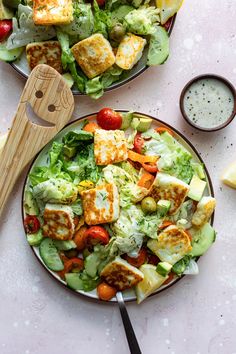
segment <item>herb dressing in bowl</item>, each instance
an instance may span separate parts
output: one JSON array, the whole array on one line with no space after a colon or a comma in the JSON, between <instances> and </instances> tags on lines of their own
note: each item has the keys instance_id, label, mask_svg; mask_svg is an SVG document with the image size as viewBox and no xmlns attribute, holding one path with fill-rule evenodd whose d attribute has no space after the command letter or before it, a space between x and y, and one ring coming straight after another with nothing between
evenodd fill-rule
<instances>
[{"instance_id":1,"label":"herb dressing in bowl","mask_svg":"<svg viewBox=\"0 0 236 354\"><path fill-rule=\"evenodd\" d=\"M233 118L235 114L235 91L233 86L229 82L222 78L214 75L204 75L194 79L187 84L182 92L180 100L180 106L183 116L190 124L199 129L209 131L221 129L227 125Z\"/></svg>"}]
</instances>

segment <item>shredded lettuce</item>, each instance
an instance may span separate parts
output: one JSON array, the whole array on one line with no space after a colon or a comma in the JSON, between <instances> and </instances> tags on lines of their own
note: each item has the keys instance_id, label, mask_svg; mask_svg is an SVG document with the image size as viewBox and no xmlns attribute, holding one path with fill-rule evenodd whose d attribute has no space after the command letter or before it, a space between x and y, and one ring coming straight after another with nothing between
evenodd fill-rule
<instances>
[{"instance_id":1,"label":"shredded lettuce","mask_svg":"<svg viewBox=\"0 0 236 354\"><path fill-rule=\"evenodd\" d=\"M136 10L136 9L128 13L125 17L125 23L126 21L128 31L129 31L136 34L143 35L147 35L152 34L155 30L154 24L156 24L161 21L160 20L159 15L160 10L153 6L148 6L150 7L143 7Z\"/></svg>"},{"instance_id":2,"label":"shredded lettuce","mask_svg":"<svg viewBox=\"0 0 236 354\"><path fill-rule=\"evenodd\" d=\"M187 255L185 256L176 263L173 265L172 270L175 273L179 276L185 271L189 264L191 259L191 256Z\"/></svg>"},{"instance_id":3,"label":"shredded lettuce","mask_svg":"<svg viewBox=\"0 0 236 354\"><path fill-rule=\"evenodd\" d=\"M139 202L147 195L148 191L146 188L138 186L138 185L132 182L127 182L120 190L120 206L124 208L126 208L130 206Z\"/></svg>"},{"instance_id":4,"label":"shredded lettuce","mask_svg":"<svg viewBox=\"0 0 236 354\"><path fill-rule=\"evenodd\" d=\"M83 130L73 130L75 131L70 131L64 136L62 140L65 145L69 147L75 147L79 148L83 146L85 142L90 143L93 141L93 134L85 131Z\"/></svg>"},{"instance_id":5,"label":"shredded lettuce","mask_svg":"<svg viewBox=\"0 0 236 354\"><path fill-rule=\"evenodd\" d=\"M35 25L33 19L33 12L31 7L20 4L18 7L18 19L14 17L12 21L13 26L13 30L7 41L7 46L6 46L8 50L21 47L33 42L44 41L54 38L56 36L56 32L53 26L47 26Z\"/></svg>"},{"instance_id":6,"label":"shredded lettuce","mask_svg":"<svg viewBox=\"0 0 236 354\"><path fill-rule=\"evenodd\" d=\"M68 64L72 63L76 60L75 59L70 49L69 44L69 35L61 30L58 26L56 29L57 38L61 46L62 53L61 55L61 59L62 65L64 70L66 70L68 66Z\"/></svg>"},{"instance_id":7,"label":"shredded lettuce","mask_svg":"<svg viewBox=\"0 0 236 354\"><path fill-rule=\"evenodd\" d=\"M132 175L129 173L124 169L118 166L109 164L111 165L107 165L103 170L103 174L105 179L108 183L112 183L116 184L116 185L119 190L124 187L125 187L128 182L136 182L136 176Z\"/></svg>"},{"instance_id":8,"label":"shredded lettuce","mask_svg":"<svg viewBox=\"0 0 236 354\"><path fill-rule=\"evenodd\" d=\"M190 259L190 261L188 265L186 267L183 273L183 274L188 275L195 275L199 274L199 270L197 262L193 259Z\"/></svg>"},{"instance_id":9,"label":"shredded lettuce","mask_svg":"<svg viewBox=\"0 0 236 354\"><path fill-rule=\"evenodd\" d=\"M45 203L49 202L50 203L58 203L69 204L76 200L78 192L77 188L73 183L63 179L59 178L51 178L48 180L40 183L35 186L34 186L32 191L33 195L36 200L40 200Z\"/></svg>"},{"instance_id":10,"label":"shredded lettuce","mask_svg":"<svg viewBox=\"0 0 236 354\"><path fill-rule=\"evenodd\" d=\"M192 226L191 222L194 211L194 205L192 200L190 199L183 203L178 211L173 215L169 216L169 219L175 223L177 223L178 220L187 220L187 223L185 223L184 228L187 229L191 227Z\"/></svg>"},{"instance_id":11,"label":"shredded lettuce","mask_svg":"<svg viewBox=\"0 0 236 354\"><path fill-rule=\"evenodd\" d=\"M74 214L78 216L82 215L83 213L82 202L80 198L78 198L74 203L70 205Z\"/></svg>"},{"instance_id":12,"label":"shredded lettuce","mask_svg":"<svg viewBox=\"0 0 236 354\"><path fill-rule=\"evenodd\" d=\"M63 144L59 143L55 141L54 141L51 148L49 152L50 164L50 166L54 166L56 164L61 153L62 152Z\"/></svg>"},{"instance_id":13,"label":"shredded lettuce","mask_svg":"<svg viewBox=\"0 0 236 354\"><path fill-rule=\"evenodd\" d=\"M142 136L147 137L152 137L152 139L144 143L144 149L145 155L149 155L160 156L160 159L158 161L158 169L163 172L167 173L176 177L187 183L191 181L193 174L192 159L192 155L167 132L160 134L157 133L152 129L142 134Z\"/></svg>"},{"instance_id":14,"label":"shredded lettuce","mask_svg":"<svg viewBox=\"0 0 236 354\"><path fill-rule=\"evenodd\" d=\"M109 11L107 11L100 9L98 5L96 0L93 1L94 19L94 26L93 33L100 33L106 38L108 38L108 28L110 27L111 23L111 16Z\"/></svg>"}]
</instances>

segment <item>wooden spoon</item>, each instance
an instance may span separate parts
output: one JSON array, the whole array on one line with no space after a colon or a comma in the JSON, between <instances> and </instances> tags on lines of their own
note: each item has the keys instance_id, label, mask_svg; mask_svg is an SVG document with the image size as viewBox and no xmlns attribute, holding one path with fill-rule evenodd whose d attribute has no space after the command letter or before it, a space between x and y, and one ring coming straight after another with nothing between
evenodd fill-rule
<instances>
[{"instance_id":1,"label":"wooden spoon","mask_svg":"<svg viewBox=\"0 0 236 354\"><path fill-rule=\"evenodd\" d=\"M61 130L70 119L74 109L74 99L70 89L61 76L56 70L44 64L39 64L31 73L24 88L13 123L5 144L1 153L0 166L0 215L16 181L23 169L40 150ZM43 126L31 122L28 111L28 108L36 114L39 121L43 123Z\"/></svg>"}]
</instances>

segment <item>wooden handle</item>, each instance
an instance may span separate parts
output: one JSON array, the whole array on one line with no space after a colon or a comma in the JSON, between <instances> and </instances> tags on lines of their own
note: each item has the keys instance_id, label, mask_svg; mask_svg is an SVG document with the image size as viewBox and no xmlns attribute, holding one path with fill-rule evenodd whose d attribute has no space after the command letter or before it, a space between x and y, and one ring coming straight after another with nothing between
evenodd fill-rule
<instances>
[{"instance_id":1,"label":"wooden handle","mask_svg":"<svg viewBox=\"0 0 236 354\"><path fill-rule=\"evenodd\" d=\"M70 120L74 107L74 100L71 91L60 75L52 68L46 65L38 65L32 72L23 91L16 115L1 154L0 165L0 191L0 214L1 214L8 197L11 192L14 185L22 170L31 160L63 127ZM31 122L27 109L29 104L34 112L43 122L48 122L51 126L43 126Z\"/></svg>"}]
</instances>

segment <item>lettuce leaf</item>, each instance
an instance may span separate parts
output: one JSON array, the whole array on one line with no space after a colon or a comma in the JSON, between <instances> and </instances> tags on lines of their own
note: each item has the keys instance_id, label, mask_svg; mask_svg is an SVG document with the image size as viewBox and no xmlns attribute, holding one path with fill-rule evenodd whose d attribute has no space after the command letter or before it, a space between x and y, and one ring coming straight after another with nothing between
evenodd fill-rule
<instances>
[{"instance_id":1,"label":"lettuce leaf","mask_svg":"<svg viewBox=\"0 0 236 354\"><path fill-rule=\"evenodd\" d=\"M154 25L160 22L159 12L161 12L157 8L153 6L148 6L150 7L144 7L137 9L134 10L128 13L125 17L125 23L126 21L128 31L129 31L136 34L143 35L147 35L151 34L155 31L155 27Z\"/></svg>"},{"instance_id":2,"label":"lettuce leaf","mask_svg":"<svg viewBox=\"0 0 236 354\"><path fill-rule=\"evenodd\" d=\"M187 183L190 182L193 175L192 159L192 155L181 145L168 133L158 134L152 129L142 134L142 136L147 137L152 137L152 139L145 142L144 147L144 151L145 155L149 155L160 156L160 159L158 161L158 169L163 172L167 173L176 177Z\"/></svg>"},{"instance_id":3,"label":"lettuce leaf","mask_svg":"<svg viewBox=\"0 0 236 354\"><path fill-rule=\"evenodd\" d=\"M90 133L83 130L73 130L75 131L70 131L64 136L62 140L65 145L69 147L81 147L82 144L83 146L85 142L87 143L91 143L93 140L93 134Z\"/></svg>"},{"instance_id":4,"label":"lettuce leaf","mask_svg":"<svg viewBox=\"0 0 236 354\"><path fill-rule=\"evenodd\" d=\"M59 27L56 27L56 30L57 38L61 46L62 53L61 55L61 59L62 65L64 70L66 70L68 66L68 64L72 63L76 60L75 59L70 49L69 44L69 35L61 30Z\"/></svg>"},{"instance_id":5,"label":"lettuce leaf","mask_svg":"<svg viewBox=\"0 0 236 354\"><path fill-rule=\"evenodd\" d=\"M54 38L56 36L56 32L53 26L47 26L35 25L33 19L33 12L31 7L20 4L18 7L18 19L14 17L12 21L13 26L13 30L7 41L7 46L6 46L8 50L21 47L33 42L37 42L44 41Z\"/></svg>"}]
</instances>

